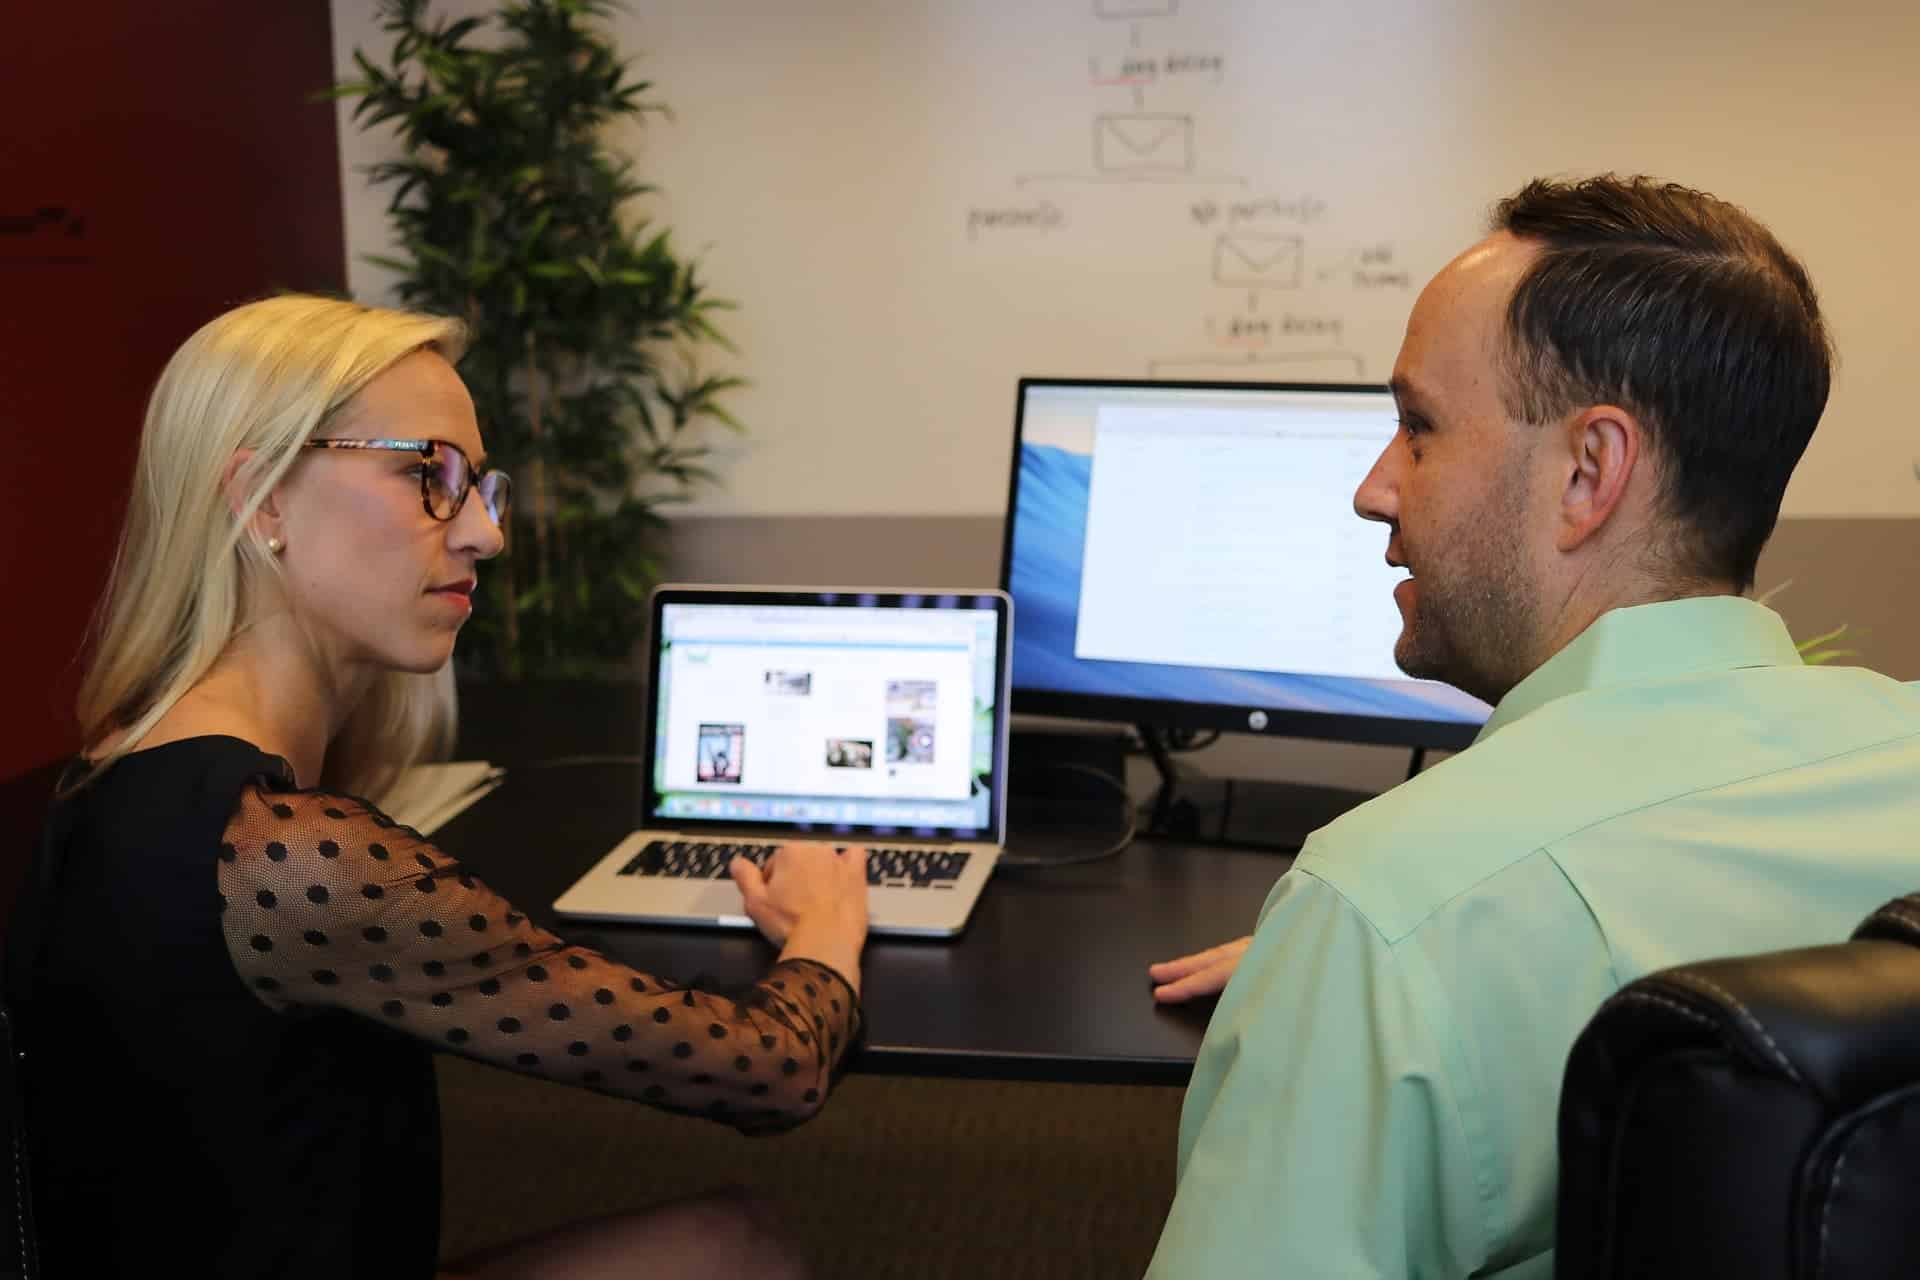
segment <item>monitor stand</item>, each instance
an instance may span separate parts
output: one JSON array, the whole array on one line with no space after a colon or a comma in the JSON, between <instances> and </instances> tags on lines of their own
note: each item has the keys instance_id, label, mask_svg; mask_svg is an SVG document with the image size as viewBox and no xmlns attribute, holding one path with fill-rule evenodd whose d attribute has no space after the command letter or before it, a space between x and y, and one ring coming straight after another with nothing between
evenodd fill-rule
<instances>
[{"instance_id":1,"label":"monitor stand","mask_svg":"<svg viewBox=\"0 0 1920 1280\"><path fill-rule=\"evenodd\" d=\"M1142 725L1136 729L1160 780L1142 832L1172 840L1294 853L1314 831L1376 796L1371 791L1257 779L1183 776L1157 729Z\"/></svg>"},{"instance_id":2,"label":"monitor stand","mask_svg":"<svg viewBox=\"0 0 1920 1280\"><path fill-rule=\"evenodd\" d=\"M1296 852L1308 834L1375 796L1368 791L1246 778L1222 779L1182 773L1160 730L1142 724L1131 732L1120 725L1026 726L1014 729L1011 759L1010 829L1018 842L1030 834L1055 843L1072 834L1078 842L1111 838L1124 818L1114 807L1127 778L1126 764L1136 734L1156 772L1159 784L1140 817L1140 834L1184 843L1246 848L1283 853Z\"/></svg>"}]
</instances>

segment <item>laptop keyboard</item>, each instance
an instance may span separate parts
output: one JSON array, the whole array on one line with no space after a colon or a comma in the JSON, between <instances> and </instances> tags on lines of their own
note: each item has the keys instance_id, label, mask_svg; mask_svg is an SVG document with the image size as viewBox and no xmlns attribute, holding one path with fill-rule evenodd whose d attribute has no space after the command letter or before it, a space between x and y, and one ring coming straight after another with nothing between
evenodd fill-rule
<instances>
[{"instance_id":1,"label":"laptop keyboard","mask_svg":"<svg viewBox=\"0 0 1920 1280\"><path fill-rule=\"evenodd\" d=\"M618 874L680 878L724 879L728 865L735 856L745 857L763 868L779 845L775 844L654 840L642 848ZM869 847L868 885L952 890L971 856L967 850L895 847Z\"/></svg>"}]
</instances>

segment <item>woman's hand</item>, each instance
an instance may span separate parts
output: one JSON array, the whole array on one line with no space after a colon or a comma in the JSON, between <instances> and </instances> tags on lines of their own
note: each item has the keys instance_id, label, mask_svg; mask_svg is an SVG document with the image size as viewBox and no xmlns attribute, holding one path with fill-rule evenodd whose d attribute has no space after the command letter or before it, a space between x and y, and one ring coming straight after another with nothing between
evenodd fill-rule
<instances>
[{"instance_id":1,"label":"woman's hand","mask_svg":"<svg viewBox=\"0 0 1920 1280\"><path fill-rule=\"evenodd\" d=\"M1223 990L1251 941L1251 936L1244 936L1200 952L1149 966L1149 976L1157 984L1152 994L1157 1003L1176 1003L1215 994Z\"/></svg>"},{"instance_id":2,"label":"woman's hand","mask_svg":"<svg viewBox=\"0 0 1920 1280\"><path fill-rule=\"evenodd\" d=\"M742 892L746 914L770 941L783 947L781 959L811 959L835 969L858 991L860 980L858 959L867 933L867 853L863 847L809 842L784 843L770 859L764 872L751 860L735 857L728 871Z\"/></svg>"}]
</instances>

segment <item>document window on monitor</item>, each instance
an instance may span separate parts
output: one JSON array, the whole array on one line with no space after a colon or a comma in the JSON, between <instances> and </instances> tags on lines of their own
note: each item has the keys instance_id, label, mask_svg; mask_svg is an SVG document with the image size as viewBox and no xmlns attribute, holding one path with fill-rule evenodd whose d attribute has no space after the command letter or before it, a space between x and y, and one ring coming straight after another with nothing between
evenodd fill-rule
<instances>
[{"instance_id":1,"label":"document window on monitor","mask_svg":"<svg viewBox=\"0 0 1920 1280\"><path fill-rule=\"evenodd\" d=\"M1393 655L1403 624L1393 593L1403 573L1384 562L1389 530L1353 511L1354 492L1397 430L1397 411L1388 388L1370 385L1136 382L1117 380L1025 379L1021 385L1003 578L1020 611L1012 671L1017 704L1028 712L1197 727L1240 728L1420 745L1465 746L1490 709L1464 692L1402 673ZM1275 244L1273 257L1235 267L1284 270L1285 247Z\"/></svg>"}]
</instances>

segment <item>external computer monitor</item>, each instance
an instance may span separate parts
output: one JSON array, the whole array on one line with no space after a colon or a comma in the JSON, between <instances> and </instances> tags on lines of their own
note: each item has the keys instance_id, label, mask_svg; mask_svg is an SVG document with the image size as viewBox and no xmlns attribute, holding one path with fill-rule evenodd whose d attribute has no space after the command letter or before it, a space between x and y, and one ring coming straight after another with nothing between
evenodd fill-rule
<instances>
[{"instance_id":1,"label":"external computer monitor","mask_svg":"<svg viewBox=\"0 0 1920 1280\"><path fill-rule=\"evenodd\" d=\"M1033 378L1020 381L1002 579L1015 602L1013 709L1019 712L1134 723L1155 728L1215 729L1419 747L1459 748L1468 744L1491 710L1485 703L1440 683L1408 678L1396 668L1392 651L1402 623L1392 590L1402 573L1385 563L1388 529L1354 514L1353 493L1397 428L1392 394L1382 386L1100 381Z\"/></svg>"}]
</instances>

